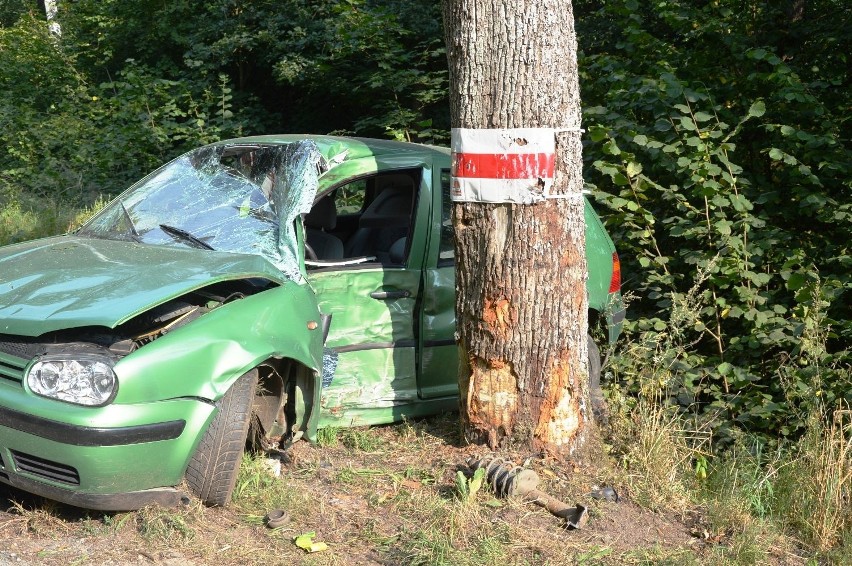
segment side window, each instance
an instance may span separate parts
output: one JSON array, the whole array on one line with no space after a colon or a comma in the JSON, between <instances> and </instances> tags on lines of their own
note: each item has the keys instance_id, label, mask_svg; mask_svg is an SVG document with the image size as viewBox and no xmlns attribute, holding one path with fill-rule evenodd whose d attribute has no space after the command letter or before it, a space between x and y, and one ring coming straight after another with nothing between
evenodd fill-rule
<instances>
[{"instance_id":1,"label":"side window","mask_svg":"<svg viewBox=\"0 0 852 566\"><path fill-rule=\"evenodd\" d=\"M442 196L441 207L442 215L438 266L454 265L454 234L452 220L452 204L450 196L451 180L451 176L450 169L442 169L440 173L441 175L441 190Z\"/></svg>"},{"instance_id":2,"label":"side window","mask_svg":"<svg viewBox=\"0 0 852 566\"><path fill-rule=\"evenodd\" d=\"M376 263L389 266L404 266L409 250L409 241L422 173L422 168L387 171L353 180L322 195L304 219L306 231L306 258L315 261L359 260L349 264Z\"/></svg>"}]
</instances>

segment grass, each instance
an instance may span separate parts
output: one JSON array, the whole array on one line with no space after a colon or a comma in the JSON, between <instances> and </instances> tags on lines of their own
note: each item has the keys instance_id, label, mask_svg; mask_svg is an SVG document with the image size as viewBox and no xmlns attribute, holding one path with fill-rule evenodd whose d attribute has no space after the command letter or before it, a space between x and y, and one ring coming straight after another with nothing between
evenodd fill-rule
<instances>
[{"instance_id":1,"label":"grass","mask_svg":"<svg viewBox=\"0 0 852 566\"><path fill-rule=\"evenodd\" d=\"M65 233L78 227L86 220L106 204L106 200L100 199L92 205L86 207L70 206L66 203L54 200L20 198L0 195L0 241L0 245L30 240Z\"/></svg>"},{"instance_id":2,"label":"grass","mask_svg":"<svg viewBox=\"0 0 852 566\"><path fill-rule=\"evenodd\" d=\"M781 520L795 531L810 545L825 553L840 545L852 550L848 545L852 528L852 410L838 408L831 412L827 423L817 414L811 416L807 432L786 468L780 472L777 498Z\"/></svg>"},{"instance_id":3,"label":"grass","mask_svg":"<svg viewBox=\"0 0 852 566\"><path fill-rule=\"evenodd\" d=\"M672 298L671 317L665 327L622 345L618 362L609 371L634 384L635 395L628 395L617 383L609 389L613 451L624 470L633 500L650 509L682 511L697 509L702 517L696 534L707 541L718 542L701 559L716 564L767 564L788 560L803 562L804 555L819 563L848 563L852 550L852 412L842 403L829 408L819 400L811 405L805 436L796 444L775 443L770 450L765 441L732 430L733 445L720 452L712 444L712 418L699 421L685 408L680 396L684 368L691 367L690 355L695 345L687 342L685 329L695 325L695 314L701 310L699 289L704 279L700 273L695 288L684 296ZM818 309L811 309L801 341L800 361L815 370L812 386L819 396L823 375L849 380L849 368L819 366L825 358L829 330ZM779 380L783 387L795 386L794 379Z\"/></svg>"},{"instance_id":4,"label":"grass","mask_svg":"<svg viewBox=\"0 0 852 566\"><path fill-rule=\"evenodd\" d=\"M181 507L174 509L164 508L156 506L143 508L135 514L138 531L145 540L155 539L172 544L185 543L195 539L197 532L197 527L203 515L203 511L197 502L191 506Z\"/></svg>"},{"instance_id":5,"label":"grass","mask_svg":"<svg viewBox=\"0 0 852 566\"><path fill-rule=\"evenodd\" d=\"M195 562L229 564L266 562L329 565L375 562L418 565L563 564L774 564L785 557L794 563L804 563L804 555L824 564L841 563L849 550L848 527L837 514L815 512L812 505L831 499L830 509L842 510L846 477L842 467L835 473L824 473L847 457L849 412L837 415L835 428L826 428L794 453L777 450L768 453L745 438L723 458L711 459L705 481L695 480L693 463L682 457L646 459L648 473L668 464L679 468L679 476L663 475L658 482L644 484L655 512L637 507L638 485L645 481L635 469L625 473L618 457L612 460L613 470L566 470L559 462L532 460L542 479L542 490L562 499L583 501L592 507L592 519L584 531L566 531L555 517L538 507L513 499L496 500L487 483L464 498L458 497L455 472L471 449L454 445L441 431L455 431L454 414L411 423L358 430L359 445L370 450L347 446L342 441L331 447L297 443L277 478L263 455L245 455L230 509L208 509L195 503L174 509L148 508L134 512L76 517L61 506L45 503L14 506L14 519L0 523L0 538L28 536L45 539L86 537L89 555L96 561L99 547L135 548L158 561L171 552ZM614 479L626 502L602 504L583 496L584 487L603 475ZM690 445L682 425L666 413L649 438L670 437L676 449L687 453ZM310 555L295 546L294 537L313 530L329 550ZM278 508L286 510L291 520L279 529L265 528L264 514ZM809 511L808 527L786 522L796 505ZM59 546L43 554L69 563L69 546ZM693 535L673 545L670 535L685 531L682 521L692 525ZM785 499L790 481L801 485L795 503ZM661 485L673 477L681 483L675 491Z\"/></svg>"}]
</instances>

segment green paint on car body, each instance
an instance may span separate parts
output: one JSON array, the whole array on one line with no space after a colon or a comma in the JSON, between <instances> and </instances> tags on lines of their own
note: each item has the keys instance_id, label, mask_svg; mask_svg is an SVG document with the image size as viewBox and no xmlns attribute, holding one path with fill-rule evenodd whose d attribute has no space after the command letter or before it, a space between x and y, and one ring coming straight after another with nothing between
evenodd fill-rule
<instances>
[{"instance_id":1,"label":"green paint on car body","mask_svg":"<svg viewBox=\"0 0 852 566\"><path fill-rule=\"evenodd\" d=\"M10 246L3 249L0 267L0 334L35 336L57 330L85 326L115 327L135 316L167 301L216 282L238 279L261 278L279 283L284 280L279 270L259 256L211 252L190 248L174 248L130 242L98 239L69 235Z\"/></svg>"}]
</instances>

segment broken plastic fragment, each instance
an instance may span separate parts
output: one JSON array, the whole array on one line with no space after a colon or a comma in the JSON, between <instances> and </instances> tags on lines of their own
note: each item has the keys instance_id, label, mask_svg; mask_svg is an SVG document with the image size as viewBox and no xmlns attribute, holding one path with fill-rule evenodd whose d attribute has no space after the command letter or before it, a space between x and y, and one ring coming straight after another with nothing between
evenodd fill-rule
<instances>
[{"instance_id":1,"label":"broken plastic fragment","mask_svg":"<svg viewBox=\"0 0 852 566\"><path fill-rule=\"evenodd\" d=\"M609 486L607 486L600 488L595 488L591 491L590 496L595 499L609 501L614 502L618 502L620 498L618 494L615 489Z\"/></svg>"}]
</instances>

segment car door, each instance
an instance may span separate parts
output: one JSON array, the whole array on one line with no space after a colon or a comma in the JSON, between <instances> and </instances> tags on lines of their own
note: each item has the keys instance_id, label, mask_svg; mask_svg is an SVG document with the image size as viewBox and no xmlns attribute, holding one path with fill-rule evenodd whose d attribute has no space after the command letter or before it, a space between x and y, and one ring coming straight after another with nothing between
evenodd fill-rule
<instances>
[{"instance_id":1,"label":"car door","mask_svg":"<svg viewBox=\"0 0 852 566\"><path fill-rule=\"evenodd\" d=\"M375 169L338 183L320 192L313 210L325 210L324 219L314 220L306 216L307 241L342 257L305 257L309 281L316 291L321 312L331 316L325 348L320 426L355 426L398 421L418 401L416 319L419 302L426 234L420 227L428 223L430 203L419 201L423 180L432 181L430 164L421 160L415 163L377 163ZM339 240L342 245L327 243L332 238Z\"/></svg>"},{"instance_id":2,"label":"car door","mask_svg":"<svg viewBox=\"0 0 852 566\"><path fill-rule=\"evenodd\" d=\"M432 203L434 212L431 219L431 236L423 274L424 279L419 337L420 357L419 380L419 394L424 400L458 395L458 352L455 340L455 283L454 238L451 214L450 186L451 180L449 157L434 161Z\"/></svg>"}]
</instances>

